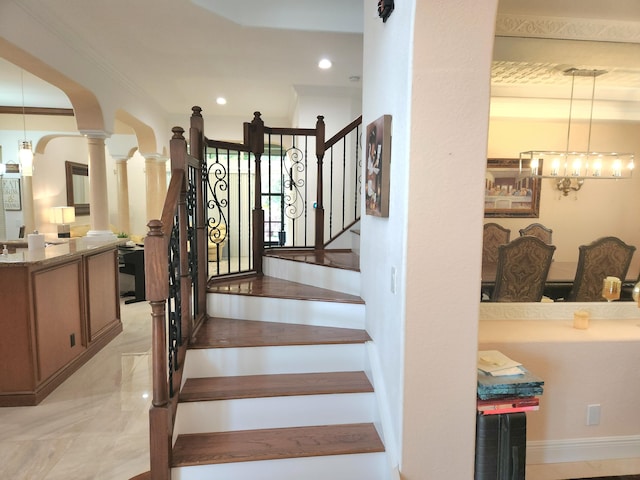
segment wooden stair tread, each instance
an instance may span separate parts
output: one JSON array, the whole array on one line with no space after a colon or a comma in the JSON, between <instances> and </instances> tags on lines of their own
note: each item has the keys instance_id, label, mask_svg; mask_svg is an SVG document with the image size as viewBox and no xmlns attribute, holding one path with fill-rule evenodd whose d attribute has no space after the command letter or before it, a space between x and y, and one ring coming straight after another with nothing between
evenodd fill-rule
<instances>
[{"instance_id":1,"label":"wooden stair tread","mask_svg":"<svg viewBox=\"0 0 640 480\"><path fill-rule=\"evenodd\" d=\"M251 430L179 435L173 448L172 467L179 467L195 465L213 464L319 456L368 453L383 452L384 447L372 423L357 424L312 426L258 430Z\"/></svg>"},{"instance_id":2,"label":"wooden stair tread","mask_svg":"<svg viewBox=\"0 0 640 480\"><path fill-rule=\"evenodd\" d=\"M244 295L249 296L311 301L318 301L344 303L364 304L363 299L358 296L281 279L267 276L247 276L238 278L231 278L211 279L207 287L207 293Z\"/></svg>"},{"instance_id":3,"label":"wooden stair tread","mask_svg":"<svg viewBox=\"0 0 640 480\"><path fill-rule=\"evenodd\" d=\"M291 261L299 262L327 267L355 271L360 272L360 260L359 255L351 250L343 249L325 249L321 250L289 249L280 249L270 249L265 251L264 255Z\"/></svg>"},{"instance_id":4,"label":"wooden stair tread","mask_svg":"<svg viewBox=\"0 0 640 480\"><path fill-rule=\"evenodd\" d=\"M194 339L189 348L220 348L266 346L330 344L363 343L371 340L366 330L344 328L257 321L208 317L196 333Z\"/></svg>"},{"instance_id":5,"label":"wooden stair tread","mask_svg":"<svg viewBox=\"0 0 640 480\"><path fill-rule=\"evenodd\" d=\"M284 396L373 392L373 388L364 372L342 372L287 374L257 375L223 377L191 378L187 379L180 393L180 402L186 402Z\"/></svg>"}]
</instances>

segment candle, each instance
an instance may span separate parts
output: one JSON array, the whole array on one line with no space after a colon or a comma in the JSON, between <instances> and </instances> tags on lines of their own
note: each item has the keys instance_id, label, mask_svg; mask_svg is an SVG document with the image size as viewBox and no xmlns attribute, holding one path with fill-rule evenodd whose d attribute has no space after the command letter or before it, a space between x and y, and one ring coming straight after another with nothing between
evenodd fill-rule
<instances>
[{"instance_id":1,"label":"candle","mask_svg":"<svg viewBox=\"0 0 640 480\"><path fill-rule=\"evenodd\" d=\"M552 162L551 171L551 175L553 176L557 176L559 172L560 160L557 158L555 158Z\"/></svg>"},{"instance_id":2,"label":"candle","mask_svg":"<svg viewBox=\"0 0 640 480\"><path fill-rule=\"evenodd\" d=\"M593 176L601 176L602 167L602 163L600 159L596 159L594 162L593 169Z\"/></svg>"},{"instance_id":3,"label":"candle","mask_svg":"<svg viewBox=\"0 0 640 480\"><path fill-rule=\"evenodd\" d=\"M573 327L577 329L587 329L589 325L589 321L590 315L588 311L584 310L578 310L574 312Z\"/></svg>"},{"instance_id":4,"label":"candle","mask_svg":"<svg viewBox=\"0 0 640 480\"><path fill-rule=\"evenodd\" d=\"M538 168L539 164L538 159L535 159L535 158L531 160L530 166L531 174L536 176Z\"/></svg>"},{"instance_id":5,"label":"candle","mask_svg":"<svg viewBox=\"0 0 640 480\"><path fill-rule=\"evenodd\" d=\"M618 159L616 159L613 163L613 176L619 177L620 175L621 177L621 161Z\"/></svg>"},{"instance_id":6,"label":"candle","mask_svg":"<svg viewBox=\"0 0 640 480\"><path fill-rule=\"evenodd\" d=\"M572 166L572 175L575 176L580 176L581 170L581 160L579 159L575 159Z\"/></svg>"}]
</instances>

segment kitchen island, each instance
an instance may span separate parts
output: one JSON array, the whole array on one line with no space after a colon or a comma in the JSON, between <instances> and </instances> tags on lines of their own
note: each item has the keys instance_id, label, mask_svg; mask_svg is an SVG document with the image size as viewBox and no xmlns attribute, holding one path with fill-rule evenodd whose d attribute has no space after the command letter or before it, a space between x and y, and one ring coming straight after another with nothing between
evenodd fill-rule
<instances>
[{"instance_id":1,"label":"kitchen island","mask_svg":"<svg viewBox=\"0 0 640 480\"><path fill-rule=\"evenodd\" d=\"M0 394L0 406L17 406L36 405L122 331L118 282L118 246L122 241L106 241L84 237L38 249L17 248L14 253L0 255Z\"/></svg>"}]
</instances>

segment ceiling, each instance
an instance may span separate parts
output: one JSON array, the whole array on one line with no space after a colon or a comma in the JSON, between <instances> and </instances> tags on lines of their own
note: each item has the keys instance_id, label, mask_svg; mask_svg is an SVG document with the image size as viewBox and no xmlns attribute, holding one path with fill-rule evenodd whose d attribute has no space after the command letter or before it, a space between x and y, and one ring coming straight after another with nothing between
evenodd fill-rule
<instances>
[{"instance_id":1,"label":"ceiling","mask_svg":"<svg viewBox=\"0 0 640 480\"><path fill-rule=\"evenodd\" d=\"M115 78L123 78L138 90L145 92L169 114L182 114L193 105L200 105L209 114L249 116L258 109L266 117L288 117L295 102L295 89L301 87L329 91L362 88L363 0L279 0L275 2L260 0L113 0L106 2L88 2L84 0L21 0L77 53L85 56ZM640 2L635 0L539 0L530 3L520 0L501 0L492 79L492 95L503 112L518 99L537 101L541 109L548 111L548 100L568 98L571 78L562 75L562 70L569 67L606 69L609 73L598 78L597 97L608 101L611 112L634 111L640 116L640 39L632 35L640 23ZM69 101L62 92L25 72L24 77L24 105L29 106L70 108ZM21 69L0 60L0 106L19 106L22 102ZM515 29L514 20L527 17L537 18L536 31ZM583 19L568 33L566 27L554 29L553 19ZM325 56L333 60L333 68L325 72L317 68L318 59ZM586 98L592 93L589 85L577 89L578 94ZM562 41L527 37L532 36L565 36ZM214 102L217 96L226 96L228 103L222 107Z\"/></svg>"},{"instance_id":2,"label":"ceiling","mask_svg":"<svg viewBox=\"0 0 640 480\"><path fill-rule=\"evenodd\" d=\"M102 2L88 2L84 0L20 0L28 5L29 13L36 16L69 45L70 51L81 55L116 79L124 78L136 91L145 92L169 114L183 114L193 105L199 105L210 114L251 116L256 109L271 117L288 117L294 102L294 87L301 86L322 89L360 89L362 70L362 35L363 25L362 0L280 0L275 4L258 0L112 0ZM71 107L61 92L49 88L45 93L43 84L25 74L25 105ZM0 105L15 105L20 93L19 70L0 63ZM333 61L333 68L324 72L316 66L325 55ZM219 95L229 102L223 107L214 102Z\"/></svg>"}]
</instances>

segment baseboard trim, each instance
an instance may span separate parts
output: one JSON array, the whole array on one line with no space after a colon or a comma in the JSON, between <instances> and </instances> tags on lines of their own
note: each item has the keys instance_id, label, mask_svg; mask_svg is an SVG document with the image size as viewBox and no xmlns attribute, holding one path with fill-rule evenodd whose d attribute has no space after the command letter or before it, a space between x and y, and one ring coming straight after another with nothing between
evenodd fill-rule
<instances>
[{"instance_id":1,"label":"baseboard trim","mask_svg":"<svg viewBox=\"0 0 640 480\"><path fill-rule=\"evenodd\" d=\"M527 464L539 464L573 462L631 458L637 458L640 451L640 434L630 436L598 437L548 441L535 441L527 442Z\"/></svg>"}]
</instances>

